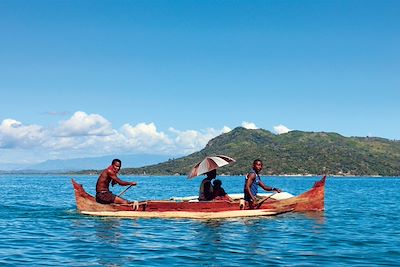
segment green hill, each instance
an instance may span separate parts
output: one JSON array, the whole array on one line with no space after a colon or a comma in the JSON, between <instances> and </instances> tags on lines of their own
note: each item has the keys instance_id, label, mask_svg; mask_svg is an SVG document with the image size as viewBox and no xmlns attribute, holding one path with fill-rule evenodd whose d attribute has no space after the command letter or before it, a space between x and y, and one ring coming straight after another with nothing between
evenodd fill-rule
<instances>
[{"instance_id":1,"label":"green hill","mask_svg":"<svg viewBox=\"0 0 400 267\"><path fill-rule=\"evenodd\" d=\"M266 130L260 129L252 130L238 127L209 141L205 148L190 155L158 164L139 168L128 168L121 170L121 174L176 175L186 175L194 165L206 156L222 154L235 158L237 162L221 168L218 174L239 175L246 173L250 168L254 159L259 158L264 161L264 167L263 174L273 175L292 174L319 174L326 173L330 175L367 175L400 176L400 142L381 138L359 137L345 137L335 133L292 131L286 134L276 135Z\"/></svg>"}]
</instances>

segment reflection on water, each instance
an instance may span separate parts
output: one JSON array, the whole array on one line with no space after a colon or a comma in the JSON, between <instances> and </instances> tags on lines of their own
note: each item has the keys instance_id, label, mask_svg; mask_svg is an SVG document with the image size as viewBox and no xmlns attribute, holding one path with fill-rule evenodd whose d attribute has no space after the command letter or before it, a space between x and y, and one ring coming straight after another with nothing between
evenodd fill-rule
<instances>
[{"instance_id":1,"label":"reflection on water","mask_svg":"<svg viewBox=\"0 0 400 267\"><path fill-rule=\"evenodd\" d=\"M104 241L104 243L109 244L115 245L119 243L120 243L121 237L121 223L120 219L112 218L106 218L98 220L97 219L97 224L94 226L96 235L98 238Z\"/></svg>"},{"instance_id":2,"label":"reflection on water","mask_svg":"<svg viewBox=\"0 0 400 267\"><path fill-rule=\"evenodd\" d=\"M317 211L313 212L304 212L300 213L300 215L304 215L306 218L314 220L317 225L321 225L325 224L325 215L324 211Z\"/></svg>"},{"instance_id":3,"label":"reflection on water","mask_svg":"<svg viewBox=\"0 0 400 267\"><path fill-rule=\"evenodd\" d=\"M286 214L287 217L291 217L295 219L295 218L302 219L306 219L311 221L315 223L316 224L315 226L321 225L325 224L325 212L323 211L309 211L307 212L299 212Z\"/></svg>"}]
</instances>

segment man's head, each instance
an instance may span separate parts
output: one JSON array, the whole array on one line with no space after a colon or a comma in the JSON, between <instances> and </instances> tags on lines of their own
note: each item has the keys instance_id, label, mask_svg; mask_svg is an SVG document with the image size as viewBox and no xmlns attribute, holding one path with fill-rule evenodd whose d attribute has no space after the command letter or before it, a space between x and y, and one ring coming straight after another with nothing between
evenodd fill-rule
<instances>
[{"instance_id":1,"label":"man's head","mask_svg":"<svg viewBox=\"0 0 400 267\"><path fill-rule=\"evenodd\" d=\"M259 159L257 159L253 161L253 170L257 173L261 172L261 171L263 168L263 162Z\"/></svg>"},{"instance_id":2,"label":"man's head","mask_svg":"<svg viewBox=\"0 0 400 267\"><path fill-rule=\"evenodd\" d=\"M113 159L112 162L112 166L114 170L116 173L119 172L120 169L122 165L122 163L120 159Z\"/></svg>"},{"instance_id":3,"label":"man's head","mask_svg":"<svg viewBox=\"0 0 400 267\"><path fill-rule=\"evenodd\" d=\"M221 187L222 183L222 181L218 179L216 179L215 181L214 179L213 186L216 187Z\"/></svg>"},{"instance_id":4,"label":"man's head","mask_svg":"<svg viewBox=\"0 0 400 267\"><path fill-rule=\"evenodd\" d=\"M217 173L216 174L216 169L212 170L206 173L206 176L209 178L214 179L215 178Z\"/></svg>"}]
</instances>

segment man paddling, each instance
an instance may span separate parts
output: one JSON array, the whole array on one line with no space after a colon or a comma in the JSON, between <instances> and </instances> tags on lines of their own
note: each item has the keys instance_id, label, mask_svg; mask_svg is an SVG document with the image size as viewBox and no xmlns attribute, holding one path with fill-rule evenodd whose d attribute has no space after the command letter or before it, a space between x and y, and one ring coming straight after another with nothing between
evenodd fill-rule
<instances>
[{"instance_id":1,"label":"man paddling","mask_svg":"<svg viewBox=\"0 0 400 267\"><path fill-rule=\"evenodd\" d=\"M99 177L97 181L96 188L96 202L103 204L108 204L112 203L121 204L128 204L128 201L120 197L113 194L109 189L110 181L113 187L116 183L122 186L134 186L138 183L134 182L127 182L122 180L118 178L117 174L121 168L121 160L117 159L113 159L111 165L107 169L103 170Z\"/></svg>"},{"instance_id":2,"label":"man paddling","mask_svg":"<svg viewBox=\"0 0 400 267\"><path fill-rule=\"evenodd\" d=\"M267 191L274 191L278 193L282 192L281 191L280 189L267 186L262 182L260 177L259 174L263 168L263 164L261 160L257 159L253 161L253 165L252 169L246 176L244 188L244 199L249 202L250 206L252 207L257 204L257 200L258 186L262 188ZM261 201L262 199L263 198L258 197Z\"/></svg>"}]
</instances>

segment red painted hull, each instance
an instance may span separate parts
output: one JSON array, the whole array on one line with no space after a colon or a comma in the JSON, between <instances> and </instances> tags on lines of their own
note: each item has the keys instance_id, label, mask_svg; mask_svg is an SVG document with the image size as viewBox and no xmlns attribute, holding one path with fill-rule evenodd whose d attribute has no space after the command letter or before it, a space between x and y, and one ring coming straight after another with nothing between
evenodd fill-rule
<instances>
[{"instance_id":1,"label":"red painted hull","mask_svg":"<svg viewBox=\"0 0 400 267\"><path fill-rule=\"evenodd\" d=\"M134 202L128 205L119 205L115 204L107 205L97 203L94 197L87 193L80 184L71 179L74 188L77 207L78 211L85 214L100 215L105 215L110 216L120 214L125 217L160 217L186 217L201 216L202 213L206 214L210 214L211 218L219 214L223 217L230 217L230 213L234 217L266 215L274 215L280 213L291 211L320 211L324 210L324 190L326 177L324 176L320 181L316 182L312 189L298 196L283 200L279 200L269 199L256 208L251 208L243 200L239 200L231 202L224 200L220 200L196 202L184 201L160 200L151 200L139 202ZM171 214L171 216L162 216L167 214Z\"/></svg>"}]
</instances>

